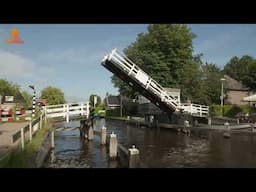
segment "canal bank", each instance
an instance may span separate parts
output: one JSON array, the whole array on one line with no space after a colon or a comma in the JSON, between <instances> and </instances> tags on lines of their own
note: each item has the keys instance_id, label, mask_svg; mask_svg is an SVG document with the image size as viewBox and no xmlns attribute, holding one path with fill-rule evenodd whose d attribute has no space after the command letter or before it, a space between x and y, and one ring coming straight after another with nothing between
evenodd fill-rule
<instances>
[{"instance_id":1,"label":"canal bank","mask_svg":"<svg viewBox=\"0 0 256 192\"><path fill-rule=\"evenodd\" d=\"M0 167L3 168L37 168L41 167L50 150L51 146L51 133L50 135L53 125L53 124L49 119L46 124L44 123L43 122L43 127L38 130L34 135L30 143L29 141L25 142L24 150L22 151L19 145L17 147L12 149L5 157L1 159L0 163Z\"/></svg>"}]
</instances>

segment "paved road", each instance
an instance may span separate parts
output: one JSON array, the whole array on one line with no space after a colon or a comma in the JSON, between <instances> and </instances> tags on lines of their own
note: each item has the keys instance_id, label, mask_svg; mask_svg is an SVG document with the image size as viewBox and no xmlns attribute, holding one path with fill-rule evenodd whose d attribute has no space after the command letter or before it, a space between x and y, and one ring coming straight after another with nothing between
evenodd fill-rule
<instances>
[{"instance_id":1,"label":"paved road","mask_svg":"<svg viewBox=\"0 0 256 192\"><path fill-rule=\"evenodd\" d=\"M15 146L14 145L12 142L12 135L18 131L23 127L24 127L30 123L27 122L21 122L17 123L8 123L0 124L0 157L7 152L10 148L11 147Z\"/></svg>"}]
</instances>

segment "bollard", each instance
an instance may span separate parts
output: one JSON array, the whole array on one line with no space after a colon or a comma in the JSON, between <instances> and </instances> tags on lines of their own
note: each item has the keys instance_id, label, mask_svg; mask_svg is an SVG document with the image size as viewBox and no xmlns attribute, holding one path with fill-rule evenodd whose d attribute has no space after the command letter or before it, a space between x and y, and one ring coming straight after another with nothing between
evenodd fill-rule
<instances>
[{"instance_id":1,"label":"bollard","mask_svg":"<svg viewBox=\"0 0 256 192\"><path fill-rule=\"evenodd\" d=\"M55 148L54 137L54 129L51 133L51 148Z\"/></svg>"},{"instance_id":2,"label":"bollard","mask_svg":"<svg viewBox=\"0 0 256 192\"><path fill-rule=\"evenodd\" d=\"M133 145L133 147L129 149L129 168L138 168L139 166L140 161L139 158L139 150L135 148L135 145Z\"/></svg>"},{"instance_id":3,"label":"bollard","mask_svg":"<svg viewBox=\"0 0 256 192\"><path fill-rule=\"evenodd\" d=\"M117 138L115 133L114 135L113 131L110 135L109 148L109 155L111 160L115 160L117 156Z\"/></svg>"},{"instance_id":4,"label":"bollard","mask_svg":"<svg viewBox=\"0 0 256 192\"><path fill-rule=\"evenodd\" d=\"M32 140L32 121L30 121L29 126L29 139L31 143Z\"/></svg>"},{"instance_id":5,"label":"bollard","mask_svg":"<svg viewBox=\"0 0 256 192\"><path fill-rule=\"evenodd\" d=\"M226 127L226 132L222 135L226 138L230 138L231 134L230 136L230 127L228 122L224 123L224 124Z\"/></svg>"},{"instance_id":6,"label":"bollard","mask_svg":"<svg viewBox=\"0 0 256 192\"><path fill-rule=\"evenodd\" d=\"M94 136L93 127L91 126L89 126L88 131L88 140L93 140Z\"/></svg>"},{"instance_id":7,"label":"bollard","mask_svg":"<svg viewBox=\"0 0 256 192\"><path fill-rule=\"evenodd\" d=\"M106 128L104 125L101 130L101 145L105 145L106 143L106 139L107 133Z\"/></svg>"},{"instance_id":8,"label":"bollard","mask_svg":"<svg viewBox=\"0 0 256 192\"><path fill-rule=\"evenodd\" d=\"M240 121L238 117L237 120L237 124L240 124Z\"/></svg>"},{"instance_id":9,"label":"bollard","mask_svg":"<svg viewBox=\"0 0 256 192\"><path fill-rule=\"evenodd\" d=\"M251 124L252 132L256 132L256 123L252 123L254 124Z\"/></svg>"},{"instance_id":10,"label":"bollard","mask_svg":"<svg viewBox=\"0 0 256 192\"><path fill-rule=\"evenodd\" d=\"M208 125L211 125L211 117L208 117Z\"/></svg>"},{"instance_id":11,"label":"bollard","mask_svg":"<svg viewBox=\"0 0 256 192\"><path fill-rule=\"evenodd\" d=\"M23 152L24 149L24 128L21 128L21 146Z\"/></svg>"},{"instance_id":12,"label":"bollard","mask_svg":"<svg viewBox=\"0 0 256 192\"><path fill-rule=\"evenodd\" d=\"M224 123L225 126L227 131L229 132L230 131L230 127L229 124L230 126L229 122Z\"/></svg>"}]
</instances>

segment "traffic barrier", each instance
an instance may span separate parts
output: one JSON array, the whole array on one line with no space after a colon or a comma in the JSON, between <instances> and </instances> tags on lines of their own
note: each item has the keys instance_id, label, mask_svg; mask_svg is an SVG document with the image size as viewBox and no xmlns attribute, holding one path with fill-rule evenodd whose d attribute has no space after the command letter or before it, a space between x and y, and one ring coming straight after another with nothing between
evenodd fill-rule
<instances>
[{"instance_id":1,"label":"traffic barrier","mask_svg":"<svg viewBox=\"0 0 256 192\"><path fill-rule=\"evenodd\" d=\"M1 110L0 115L0 121L5 122L10 122L14 121L14 113L12 109L8 110L9 111L5 110Z\"/></svg>"}]
</instances>

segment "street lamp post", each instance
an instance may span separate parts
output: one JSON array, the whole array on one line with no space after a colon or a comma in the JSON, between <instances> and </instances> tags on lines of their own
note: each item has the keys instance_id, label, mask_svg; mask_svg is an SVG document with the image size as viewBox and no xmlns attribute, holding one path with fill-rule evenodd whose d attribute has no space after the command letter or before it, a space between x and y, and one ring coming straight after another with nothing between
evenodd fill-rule
<instances>
[{"instance_id":1,"label":"street lamp post","mask_svg":"<svg viewBox=\"0 0 256 192\"><path fill-rule=\"evenodd\" d=\"M36 90L34 85L29 85L30 88L33 89L33 99L32 103L33 101L32 112L32 118L36 117L35 116L35 112L36 98Z\"/></svg>"},{"instance_id":2,"label":"street lamp post","mask_svg":"<svg viewBox=\"0 0 256 192\"><path fill-rule=\"evenodd\" d=\"M224 99L223 86L223 82L227 79L224 78L219 79L221 80L221 115L223 116L224 112L223 109Z\"/></svg>"}]
</instances>

